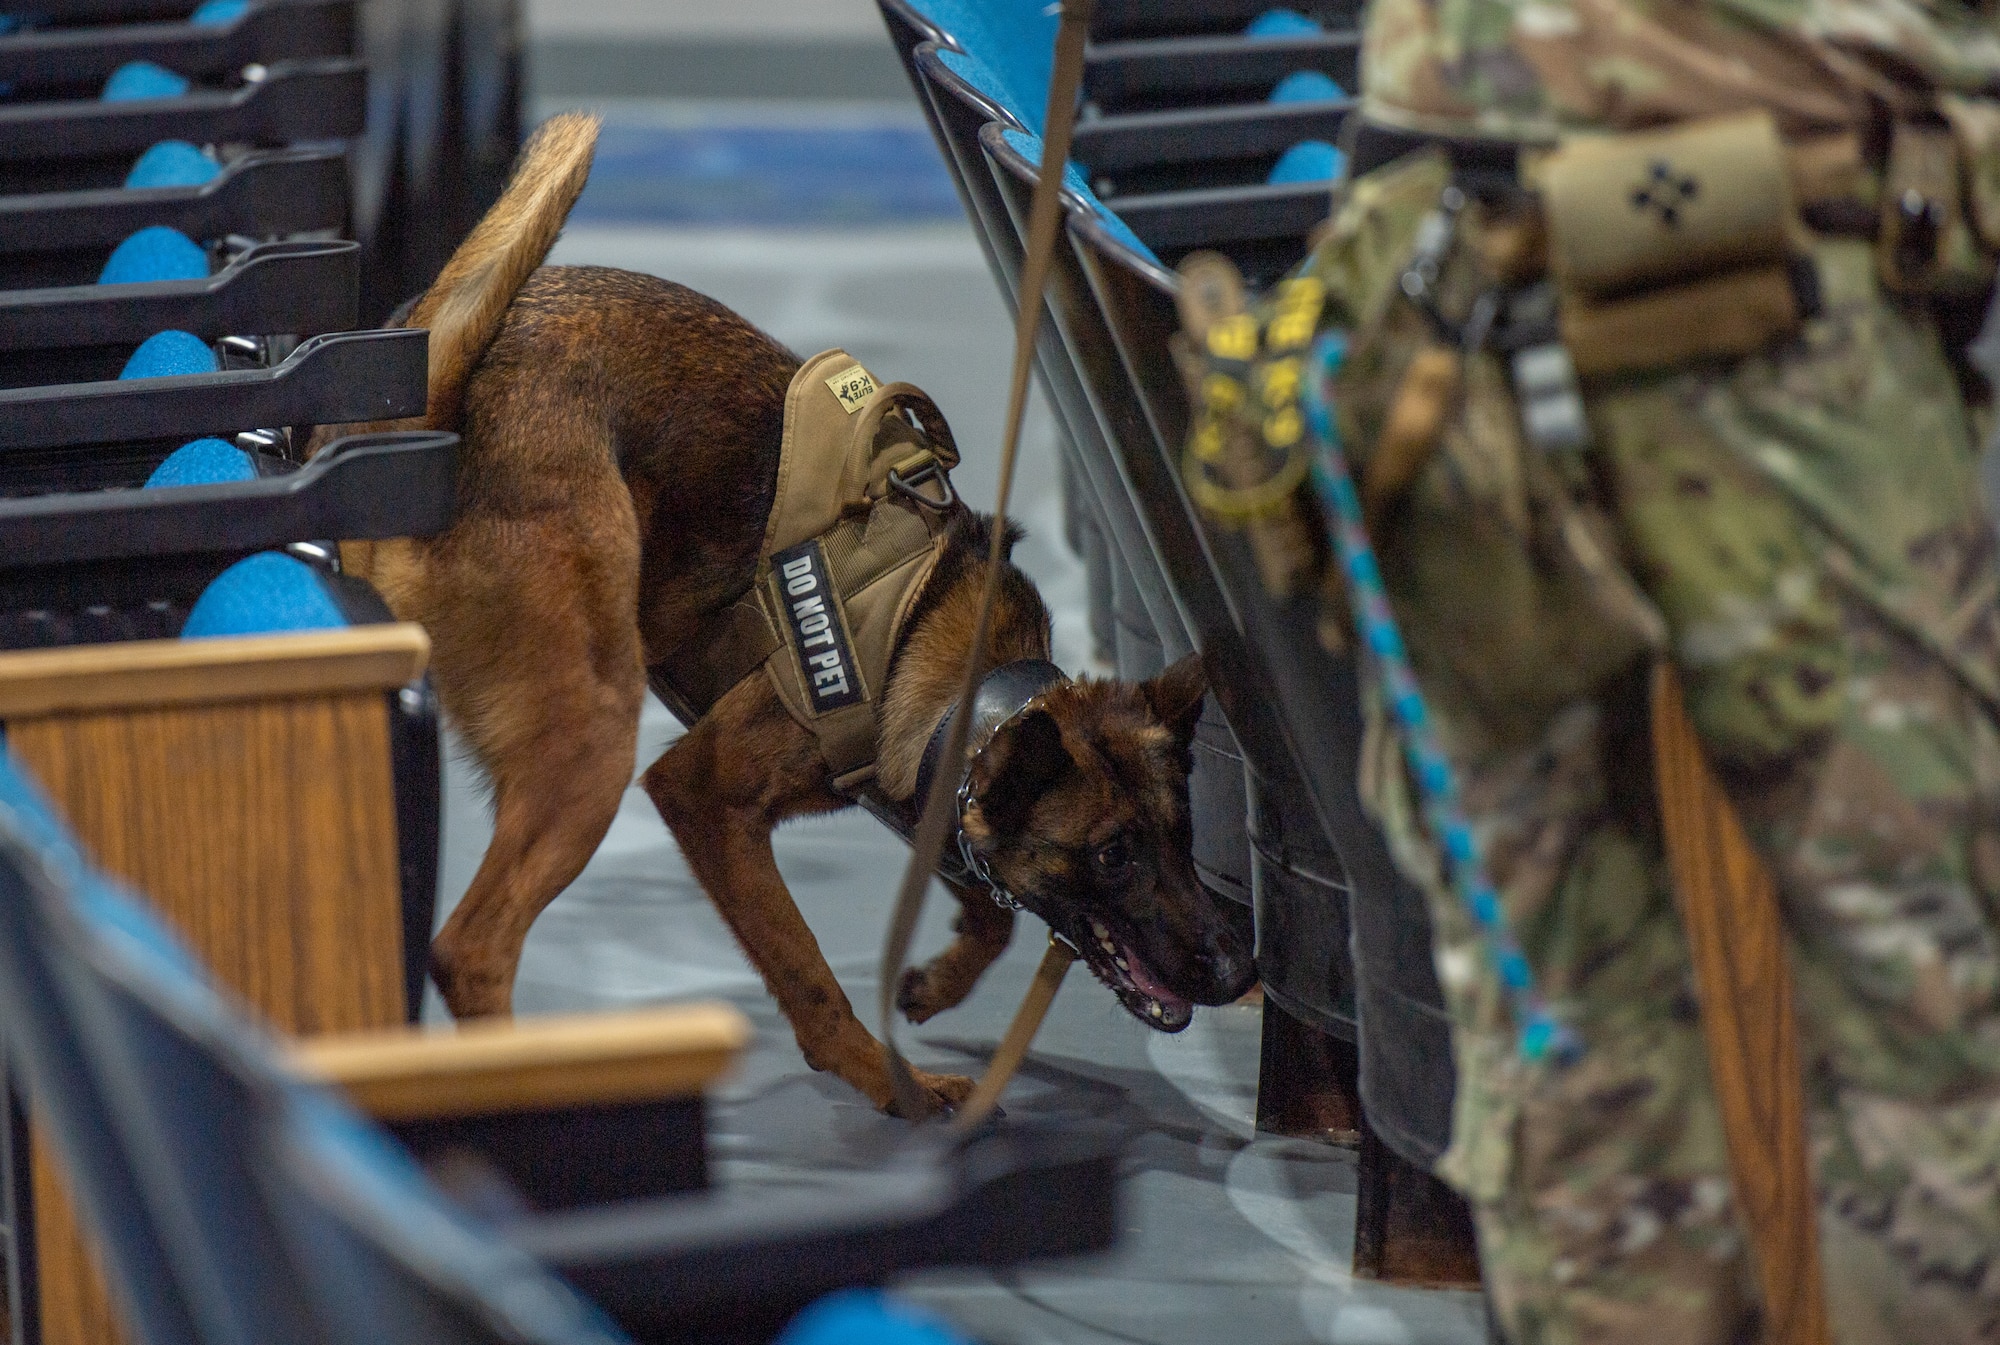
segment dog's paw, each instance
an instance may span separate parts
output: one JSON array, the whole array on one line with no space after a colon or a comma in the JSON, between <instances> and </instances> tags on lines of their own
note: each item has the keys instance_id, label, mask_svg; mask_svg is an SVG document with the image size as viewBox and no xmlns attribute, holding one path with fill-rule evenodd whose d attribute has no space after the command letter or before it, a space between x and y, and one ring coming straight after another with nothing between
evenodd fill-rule
<instances>
[{"instance_id":1,"label":"dog's paw","mask_svg":"<svg viewBox=\"0 0 2000 1345\"><path fill-rule=\"evenodd\" d=\"M927 967L912 967L905 970L900 980L896 1000L897 1008L911 1024L921 1024L945 1009L952 1006L939 991Z\"/></svg>"},{"instance_id":2,"label":"dog's paw","mask_svg":"<svg viewBox=\"0 0 2000 1345\"><path fill-rule=\"evenodd\" d=\"M974 1088L974 1081L962 1076L932 1073L913 1068L912 1072L919 1088L925 1095L929 1108L928 1115L953 1112L969 1098ZM882 1107L888 1114L910 1120L923 1119L906 1115L893 1097Z\"/></svg>"}]
</instances>

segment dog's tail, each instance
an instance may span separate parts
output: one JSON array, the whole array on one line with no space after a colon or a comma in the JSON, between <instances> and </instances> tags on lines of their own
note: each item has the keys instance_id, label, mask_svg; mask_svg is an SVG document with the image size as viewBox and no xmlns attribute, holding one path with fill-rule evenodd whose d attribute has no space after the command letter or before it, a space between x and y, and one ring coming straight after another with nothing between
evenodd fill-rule
<instances>
[{"instance_id":1,"label":"dog's tail","mask_svg":"<svg viewBox=\"0 0 2000 1345\"><path fill-rule=\"evenodd\" d=\"M539 128L524 148L504 193L448 261L435 282L404 318L401 326L429 328L427 427L442 430L457 429L467 382L498 331L505 312L520 287L543 262L587 179L601 122L596 116L569 112L550 119Z\"/></svg>"}]
</instances>

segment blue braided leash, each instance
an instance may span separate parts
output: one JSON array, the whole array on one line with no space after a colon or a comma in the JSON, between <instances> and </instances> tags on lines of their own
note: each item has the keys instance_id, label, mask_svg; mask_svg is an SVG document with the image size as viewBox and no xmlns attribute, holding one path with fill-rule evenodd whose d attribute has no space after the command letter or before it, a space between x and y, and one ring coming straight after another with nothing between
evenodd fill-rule
<instances>
[{"instance_id":1,"label":"blue braided leash","mask_svg":"<svg viewBox=\"0 0 2000 1345\"><path fill-rule=\"evenodd\" d=\"M1342 332L1320 334L1312 348L1317 376L1301 379L1308 429L1319 450L1312 465L1311 480L1324 505L1355 599L1356 616L1364 643L1375 659L1432 834L1441 842L1452 885L1482 931L1517 1025L1521 1055L1530 1062L1572 1063L1581 1053L1581 1041L1544 1001L1482 861L1475 834L1464 814L1456 774L1438 741L1388 600L1331 406L1329 385L1344 363L1348 345Z\"/></svg>"}]
</instances>

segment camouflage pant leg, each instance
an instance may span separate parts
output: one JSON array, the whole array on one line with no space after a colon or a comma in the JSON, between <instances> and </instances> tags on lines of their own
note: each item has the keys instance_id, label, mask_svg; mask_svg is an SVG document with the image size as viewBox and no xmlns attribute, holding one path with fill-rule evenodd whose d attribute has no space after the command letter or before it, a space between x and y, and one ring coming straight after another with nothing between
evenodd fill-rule
<instances>
[{"instance_id":1,"label":"camouflage pant leg","mask_svg":"<svg viewBox=\"0 0 2000 1345\"><path fill-rule=\"evenodd\" d=\"M1638 385L1598 399L1595 424L1634 566L1669 620L1696 723L1777 877L1793 939L1799 1015L1809 1062L1816 1175L1831 1312L1841 1345L1921 1341L2000 1341L2000 776L1992 529L1978 503L1975 457L1951 377L1927 331L1875 297L1865 255L1836 248L1821 256L1829 312L1784 352L1725 371Z\"/></svg>"},{"instance_id":2,"label":"camouflage pant leg","mask_svg":"<svg viewBox=\"0 0 2000 1345\"><path fill-rule=\"evenodd\" d=\"M1581 1064L1558 1072L1521 1063L1478 940L1415 837L1387 735L1372 735L1366 785L1405 866L1432 893L1440 974L1457 1021L1458 1095L1453 1144L1439 1171L1472 1199L1488 1289L1515 1345L1733 1345L1753 1327L1754 1293L1731 1202L1727 1162L1689 981L1688 960L1657 840L1618 803L1609 767L1627 751L1616 705L1585 701L1558 715L1540 741L1464 770L1465 797L1488 846L1489 865L1545 988L1568 1006L1590 1048Z\"/></svg>"},{"instance_id":3,"label":"camouflage pant leg","mask_svg":"<svg viewBox=\"0 0 2000 1345\"><path fill-rule=\"evenodd\" d=\"M1963 412L1932 338L1874 296L1863 251L1821 256L1829 312L1783 352L1728 368L1632 381L1592 395L1596 456L1633 574L1665 617L1697 727L1778 877L1792 935L1829 1293L1841 1345L2000 1340L2000 738L1991 530L1979 506ZM1456 742L1470 807L1500 888L1544 985L1576 1010L1589 1054L1567 1075L1549 1076L1515 1062L1477 942L1439 883L1401 782L1379 742L1367 784L1406 868L1435 894L1439 963L1460 1024L1460 1115L1444 1173L1474 1199L1495 1297L1517 1342L1729 1340L1745 1327L1747 1261L1728 1233L1727 1164L1654 823L1617 804L1619 770L1646 753L1643 701L1584 698L1519 747L1521 720L1495 728L1521 696L1471 684L1485 657L1450 653L1471 612L1508 604L1500 578L1540 563L1477 556L1480 501L1467 502L1464 446L1449 440L1431 488L1419 481L1403 540L1421 561L1400 565L1396 538L1385 546L1385 570L1440 721ZM1521 621L1516 665L1568 658L1546 622Z\"/></svg>"}]
</instances>

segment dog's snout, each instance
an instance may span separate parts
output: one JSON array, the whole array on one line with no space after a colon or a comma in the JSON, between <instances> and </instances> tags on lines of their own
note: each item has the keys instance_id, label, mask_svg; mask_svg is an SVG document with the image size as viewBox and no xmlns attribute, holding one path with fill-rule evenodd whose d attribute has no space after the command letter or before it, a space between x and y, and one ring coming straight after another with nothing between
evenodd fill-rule
<instances>
[{"instance_id":1,"label":"dog's snout","mask_svg":"<svg viewBox=\"0 0 2000 1345\"><path fill-rule=\"evenodd\" d=\"M1208 989L1200 1002L1212 1004L1227 1004L1239 999L1255 984L1257 977L1248 909L1211 895L1216 915L1196 957Z\"/></svg>"},{"instance_id":2,"label":"dog's snout","mask_svg":"<svg viewBox=\"0 0 2000 1345\"><path fill-rule=\"evenodd\" d=\"M1249 949L1241 944L1232 933L1225 936L1223 943L1211 951L1207 960L1209 975L1219 992L1218 1002L1226 1003L1232 1002L1246 994L1257 979L1255 961Z\"/></svg>"}]
</instances>

